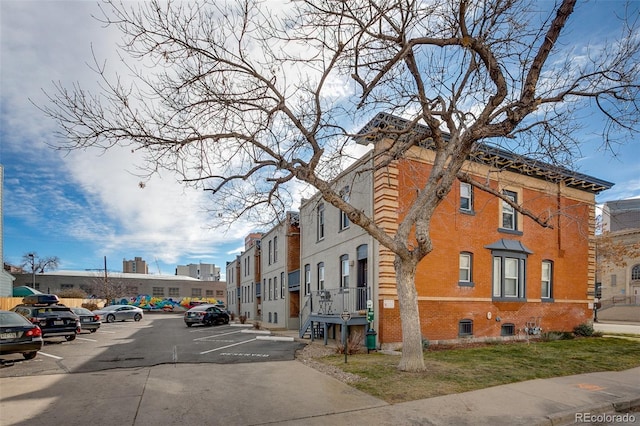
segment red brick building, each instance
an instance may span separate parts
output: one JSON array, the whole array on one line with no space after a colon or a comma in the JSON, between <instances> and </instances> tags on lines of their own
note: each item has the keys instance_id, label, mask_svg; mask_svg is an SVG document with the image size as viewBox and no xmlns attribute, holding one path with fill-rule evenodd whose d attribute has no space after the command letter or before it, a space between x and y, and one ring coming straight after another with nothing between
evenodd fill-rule
<instances>
[{"instance_id":1,"label":"red brick building","mask_svg":"<svg viewBox=\"0 0 640 426\"><path fill-rule=\"evenodd\" d=\"M461 338L489 338L533 334L553 330L571 330L574 326L591 320L595 281L595 194L612 187L611 183L515 155L495 148L483 147L462 168L467 176L504 195L552 226L544 227L520 213L494 195L477 189L467 182L457 182L436 211L431 222L433 250L418 266L416 281L423 337L432 340L445 340ZM351 325L366 324L358 298L372 299L379 343L392 345L402 341L392 254L356 226L344 226L339 211L316 196L303 202L301 209L301 271L301 286L310 288L306 300L301 300L302 311L301 332L320 324L326 333L341 326L341 319L334 317L345 309L353 312ZM382 140L375 142L374 151L365 156L336 180L335 184L349 189L352 204L357 203L392 235L430 170L434 153L427 148L415 146L407 155L386 167L367 174L361 171L371 169L377 151L386 149L388 144ZM335 303L325 310L321 297L327 290ZM322 280L317 274L322 270Z\"/></svg>"}]
</instances>

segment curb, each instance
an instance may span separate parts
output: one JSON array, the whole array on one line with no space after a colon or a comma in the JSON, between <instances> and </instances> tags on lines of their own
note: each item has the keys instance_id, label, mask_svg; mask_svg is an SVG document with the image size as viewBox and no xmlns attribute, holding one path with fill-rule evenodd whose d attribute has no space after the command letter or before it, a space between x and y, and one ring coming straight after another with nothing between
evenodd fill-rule
<instances>
[{"instance_id":1,"label":"curb","mask_svg":"<svg viewBox=\"0 0 640 426\"><path fill-rule=\"evenodd\" d=\"M290 342L294 341L294 338L290 337L278 336L258 336L257 335L256 340L261 340L280 341L285 341Z\"/></svg>"},{"instance_id":2,"label":"curb","mask_svg":"<svg viewBox=\"0 0 640 426\"><path fill-rule=\"evenodd\" d=\"M240 331L242 332L240 333L258 334L269 335L272 333L269 331L261 330L245 329Z\"/></svg>"},{"instance_id":3,"label":"curb","mask_svg":"<svg viewBox=\"0 0 640 426\"><path fill-rule=\"evenodd\" d=\"M624 413L633 409L640 408L640 396L632 399L622 399L594 406L588 406L578 407L565 411L546 416L546 420L536 423L536 426L546 426L550 425L555 426L560 426L574 424L576 423L576 414L581 413L595 415L608 413L613 414Z\"/></svg>"}]
</instances>

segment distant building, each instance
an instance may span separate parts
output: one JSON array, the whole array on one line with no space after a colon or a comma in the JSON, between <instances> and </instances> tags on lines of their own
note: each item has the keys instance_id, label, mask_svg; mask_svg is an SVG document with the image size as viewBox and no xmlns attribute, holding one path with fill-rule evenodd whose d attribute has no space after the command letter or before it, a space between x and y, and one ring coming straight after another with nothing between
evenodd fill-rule
<instances>
[{"instance_id":1,"label":"distant building","mask_svg":"<svg viewBox=\"0 0 640 426\"><path fill-rule=\"evenodd\" d=\"M604 203L602 216L603 232L612 232L640 228L640 198L638 199L634 199L610 201Z\"/></svg>"},{"instance_id":2,"label":"distant building","mask_svg":"<svg viewBox=\"0 0 640 426\"><path fill-rule=\"evenodd\" d=\"M596 283L597 295L601 300L603 307L613 304L627 304L636 305L640 304L640 199L630 199L605 202L603 207L602 220L602 233L597 236L597 278Z\"/></svg>"},{"instance_id":3,"label":"distant building","mask_svg":"<svg viewBox=\"0 0 640 426\"><path fill-rule=\"evenodd\" d=\"M135 257L134 260L129 260L123 259L123 273L146 274L148 274L148 266L144 260L140 257Z\"/></svg>"},{"instance_id":4,"label":"distant building","mask_svg":"<svg viewBox=\"0 0 640 426\"><path fill-rule=\"evenodd\" d=\"M240 294L241 290L240 285L240 278L241 274L240 269L240 256L238 255L235 260L227 262L226 267L226 274L227 308L231 313L237 316L240 315L241 309L241 301Z\"/></svg>"},{"instance_id":5,"label":"distant building","mask_svg":"<svg viewBox=\"0 0 640 426\"><path fill-rule=\"evenodd\" d=\"M199 264L178 265L176 268L176 275L184 276L188 276L199 280L208 281L216 281L220 280L220 267L218 267L214 264L198 263Z\"/></svg>"},{"instance_id":6,"label":"distant building","mask_svg":"<svg viewBox=\"0 0 640 426\"><path fill-rule=\"evenodd\" d=\"M285 220L274 227L262 236L261 243L260 274L262 281L262 321L267 327L274 328L299 329L300 297L300 237L299 216L298 212L287 212Z\"/></svg>"},{"instance_id":7,"label":"distant building","mask_svg":"<svg viewBox=\"0 0 640 426\"><path fill-rule=\"evenodd\" d=\"M4 267L0 271L0 297L8 297L12 296L13 288L12 283L14 279L8 272L6 272ZM4 241L3 238L3 173L3 167L4 166L0 165L0 260L4 266L3 250Z\"/></svg>"},{"instance_id":8,"label":"distant building","mask_svg":"<svg viewBox=\"0 0 640 426\"><path fill-rule=\"evenodd\" d=\"M152 275L136 273L122 273L108 272L107 279L110 284L119 290L118 297L133 299L141 295L146 295L156 298L170 298L176 300L184 298L214 298L226 304L226 283L219 281L204 281L185 276L165 275ZM50 271L40 274L36 274L34 288L42 292L56 294L63 290L81 289L89 296L99 293L100 287L104 285L105 278L103 272L79 271ZM14 286L31 285L33 277L31 273L15 275Z\"/></svg>"},{"instance_id":9,"label":"distant building","mask_svg":"<svg viewBox=\"0 0 640 426\"><path fill-rule=\"evenodd\" d=\"M258 233L249 234L245 239L245 251L239 256L240 270L238 294L239 296L239 315L243 315L249 319L262 319L262 291L267 291L261 288L260 280L261 274L260 264L261 254L261 239L264 234Z\"/></svg>"}]
</instances>

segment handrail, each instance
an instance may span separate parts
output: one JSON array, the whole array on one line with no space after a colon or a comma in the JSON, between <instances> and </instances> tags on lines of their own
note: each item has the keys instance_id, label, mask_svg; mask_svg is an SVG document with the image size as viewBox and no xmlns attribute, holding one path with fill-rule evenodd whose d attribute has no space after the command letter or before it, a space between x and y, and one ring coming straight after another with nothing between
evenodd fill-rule
<instances>
[{"instance_id":1,"label":"handrail","mask_svg":"<svg viewBox=\"0 0 640 426\"><path fill-rule=\"evenodd\" d=\"M346 288L335 288L313 291L311 292L310 296L312 312L325 315L339 315L345 311L352 313L362 311L367 309L367 302L369 299L369 287L348 287Z\"/></svg>"}]
</instances>

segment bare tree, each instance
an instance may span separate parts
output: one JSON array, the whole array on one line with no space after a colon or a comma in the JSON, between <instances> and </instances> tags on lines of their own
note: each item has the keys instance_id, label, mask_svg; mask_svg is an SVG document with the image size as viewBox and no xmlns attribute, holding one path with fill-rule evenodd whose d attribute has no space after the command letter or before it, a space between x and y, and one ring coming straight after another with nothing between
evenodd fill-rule
<instances>
[{"instance_id":1,"label":"bare tree","mask_svg":"<svg viewBox=\"0 0 640 426\"><path fill-rule=\"evenodd\" d=\"M124 281L113 275L103 271L99 273L97 271L95 277L89 278L87 282L88 286L86 291L100 299L105 299L107 304L112 303L116 299L124 297L127 293L127 287Z\"/></svg>"},{"instance_id":2,"label":"bare tree","mask_svg":"<svg viewBox=\"0 0 640 426\"><path fill-rule=\"evenodd\" d=\"M217 220L281 218L294 197L290 184L303 183L319 191L325 200L348 214L349 219L394 253L403 340L400 370L417 371L424 369L415 276L417 264L432 251L429 220L456 180L466 178L459 170L480 142L566 165L579 146L573 131L582 123L575 118L592 106L603 122L603 143L610 147L637 131L639 88L638 5L628 12L636 21L622 20L616 39L588 46L568 46L562 38L571 22L576 0L550 2L497 0L480 2L448 0L435 2L412 0L303 0L287 3L251 1L201 1L168 3L157 1L131 6L108 1L102 8L104 24L116 26L123 36L122 55L128 64L129 75L114 75L96 58L95 70L102 79L99 93L59 84L44 111L58 121L64 139L55 147L67 150L124 146L144 152L149 174L163 168L178 172L186 183L207 189L214 195ZM393 141L374 163L380 168L401 157L415 144L427 142L436 155L431 174L394 232L388 231L343 198L331 180L352 151L354 129L379 110L408 118L404 128L370 129L366 137ZM418 125L426 126L429 132L415 131ZM477 181L465 180L485 190Z\"/></svg>"},{"instance_id":3,"label":"bare tree","mask_svg":"<svg viewBox=\"0 0 640 426\"><path fill-rule=\"evenodd\" d=\"M20 265L23 269L28 268L32 274L43 273L47 270L55 270L59 265L60 261L57 256L41 257L40 258L36 252L32 252L23 255L21 261L21 265Z\"/></svg>"}]
</instances>

